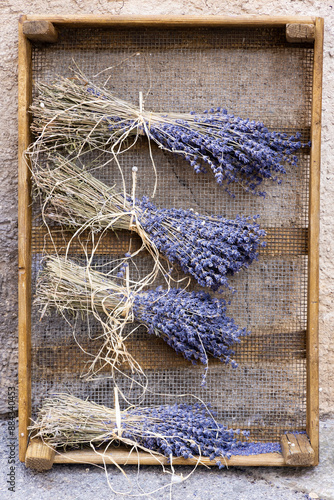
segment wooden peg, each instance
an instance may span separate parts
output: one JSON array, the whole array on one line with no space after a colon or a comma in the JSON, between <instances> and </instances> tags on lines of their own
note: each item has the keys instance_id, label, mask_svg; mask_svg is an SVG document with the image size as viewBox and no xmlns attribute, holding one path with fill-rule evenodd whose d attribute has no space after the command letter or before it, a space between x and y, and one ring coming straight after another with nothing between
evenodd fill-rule
<instances>
[{"instance_id":1,"label":"wooden peg","mask_svg":"<svg viewBox=\"0 0 334 500\"><path fill-rule=\"evenodd\" d=\"M43 20L38 21L25 21L23 24L23 32L26 37L32 41L53 43L58 40L58 33L54 26L51 22Z\"/></svg>"},{"instance_id":2,"label":"wooden peg","mask_svg":"<svg viewBox=\"0 0 334 500\"><path fill-rule=\"evenodd\" d=\"M292 23L294 24L286 24L286 38L288 42L292 43L309 42L313 42L315 39L315 26L312 24L298 24Z\"/></svg>"},{"instance_id":3,"label":"wooden peg","mask_svg":"<svg viewBox=\"0 0 334 500\"><path fill-rule=\"evenodd\" d=\"M40 472L45 471L51 469L54 461L55 454L55 450L51 447L47 446L41 439L37 438L33 438L30 442L26 453L25 462L26 467L33 469Z\"/></svg>"},{"instance_id":4,"label":"wooden peg","mask_svg":"<svg viewBox=\"0 0 334 500\"><path fill-rule=\"evenodd\" d=\"M298 434L286 433L281 438L281 442L282 454L284 458L286 465L297 466L302 466L313 465L315 456L314 451L310 444L309 440L306 434Z\"/></svg>"}]
</instances>

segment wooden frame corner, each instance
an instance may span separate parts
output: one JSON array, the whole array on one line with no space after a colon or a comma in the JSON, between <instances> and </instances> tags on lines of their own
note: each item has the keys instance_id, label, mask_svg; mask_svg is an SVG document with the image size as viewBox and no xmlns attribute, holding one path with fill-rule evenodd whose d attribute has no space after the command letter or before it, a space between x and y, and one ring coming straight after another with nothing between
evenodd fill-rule
<instances>
[{"instance_id":1,"label":"wooden frame corner","mask_svg":"<svg viewBox=\"0 0 334 500\"><path fill-rule=\"evenodd\" d=\"M41 472L46 471L51 469L53 465L55 456L55 450L51 447L45 444L41 439L37 438L33 438L29 443L26 454L25 459L25 463L26 467Z\"/></svg>"},{"instance_id":2,"label":"wooden frame corner","mask_svg":"<svg viewBox=\"0 0 334 500\"><path fill-rule=\"evenodd\" d=\"M43 20L27 21L25 20L23 23L23 33L25 37L35 42L40 42L53 43L57 42L58 38L58 32L54 26L50 21Z\"/></svg>"},{"instance_id":3,"label":"wooden frame corner","mask_svg":"<svg viewBox=\"0 0 334 500\"><path fill-rule=\"evenodd\" d=\"M284 458L286 465L295 466L309 466L314 465L315 459L315 453L306 434L297 434L287 433L282 436L280 442L281 442L282 454Z\"/></svg>"},{"instance_id":4,"label":"wooden frame corner","mask_svg":"<svg viewBox=\"0 0 334 500\"><path fill-rule=\"evenodd\" d=\"M315 25L313 24L291 23L286 24L286 38L289 43L299 43L304 42L313 43L315 39Z\"/></svg>"}]
</instances>

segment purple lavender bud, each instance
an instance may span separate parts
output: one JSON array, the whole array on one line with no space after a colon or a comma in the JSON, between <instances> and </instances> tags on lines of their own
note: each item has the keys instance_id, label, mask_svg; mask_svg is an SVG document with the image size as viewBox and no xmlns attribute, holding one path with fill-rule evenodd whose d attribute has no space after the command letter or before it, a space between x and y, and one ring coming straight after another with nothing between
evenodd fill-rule
<instances>
[{"instance_id":1,"label":"purple lavender bud","mask_svg":"<svg viewBox=\"0 0 334 500\"><path fill-rule=\"evenodd\" d=\"M143 211L138 217L142 226L149 235L160 252L168 258L171 263L177 263L184 273L192 275L201 286L210 287L214 292L228 286L228 277L249 266L258 255L257 251L261 244L261 238L265 236L265 232L254 222L255 218L249 217L237 217L233 220L226 219L221 216L205 216L197 215L193 211L173 208L169 209L158 209L147 198L143 198L141 202L137 200L137 204Z\"/></svg>"},{"instance_id":2,"label":"purple lavender bud","mask_svg":"<svg viewBox=\"0 0 334 500\"><path fill-rule=\"evenodd\" d=\"M181 289L162 290L159 286L156 290L151 290L137 295L134 300L133 309L135 318L146 325L149 333L161 337L177 352L182 354L186 359L195 363L199 360L204 364L208 363L207 355L211 355L226 363L230 362L234 368L238 365L230 358L234 353L231 347L235 342L240 342L240 337L247 335L246 329L242 329L235 324L233 319L226 316L226 303L224 299L217 299L204 292L187 292Z\"/></svg>"}]
</instances>

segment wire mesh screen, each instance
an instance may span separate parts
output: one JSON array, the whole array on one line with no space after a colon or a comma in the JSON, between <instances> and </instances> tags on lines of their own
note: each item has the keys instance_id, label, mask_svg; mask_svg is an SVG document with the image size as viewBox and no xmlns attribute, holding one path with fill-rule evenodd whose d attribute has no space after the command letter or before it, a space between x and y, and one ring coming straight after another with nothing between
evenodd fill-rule
<instances>
[{"instance_id":1,"label":"wire mesh screen","mask_svg":"<svg viewBox=\"0 0 334 500\"><path fill-rule=\"evenodd\" d=\"M252 332L235 347L238 369L210 358L206 386L201 386L204 365L193 365L178 355L162 340L148 335L143 326L128 339L128 348L145 370L149 389L142 399L142 388L119 375L117 383L135 402L140 400L147 405L175 402L180 394L192 394L213 406L220 421L231 426L250 429L253 440L277 440L285 430L303 430L306 426L306 344L308 187L309 155L307 151L299 154L299 167L289 167L281 185L264 181L265 199L245 192L240 186L232 187L234 198L220 187L210 175L196 174L185 160L152 146L156 173L150 161L146 138L141 138L120 160L127 192L131 192L131 168L138 166L137 196L151 196L157 181L154 203L159 207L191 208L202 214L222 214L230 219L238 215L260 215L260 224L267 232L267 247L260 250L259 260L230 279L233 290L228 290L222 296L230 301L227 312L237 323ZM200 112L212 107L225 107L231 114L264 122L271 129L292 133L301 132L303 142L308 142L310 134L313 48L308 45L286 43L284 28L180 28L60 29L60 41L55 45L36 45L33 50L33 81L53 81L59 76L72 76L71 68L78 68L98 85L105 85L121 98L138 104L139 92L143 92L145 109L155 111ZM32 315L32 404L34 413L48 393L69 391L78 397L88 397L101 404L113 405L113 381L108 370L102 370L96 380L86 382L83 377L92 352L98 348L99 325L87 317L77 320L74 340L71 324L54 312L40 320L40 312L33 306ZM102 241L95 258L96 264L107 270L111 258L119 258L129 249L141 245L138 237L126 233L108 236ZM33 294L44 252L53 250L40 223L36 205L32 238ZM119 170L113 162L94 173L107 184L123 183ZM143 253L132 272L145 273L153 266L148 256ZM66 234L54 226L58 252L65 248ZM71 246L72 256L80 257L80 244ZM189 288L198 289L192 282Z\"/></svg>"}]
</instances>

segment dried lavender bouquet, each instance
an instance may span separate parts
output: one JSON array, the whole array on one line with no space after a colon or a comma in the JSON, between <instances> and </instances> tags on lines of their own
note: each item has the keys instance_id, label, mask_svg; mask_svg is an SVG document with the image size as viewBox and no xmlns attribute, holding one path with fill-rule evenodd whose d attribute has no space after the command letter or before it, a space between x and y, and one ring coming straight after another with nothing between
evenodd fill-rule
<instances>
[{"instance_id":1,"label":"dried lavender bouquet","mask_svg":"<svg viewBox=\"0 0 334 500\"><path fill-rule=\"evenodd\" d=\"M200 362L208 366L208 354L226 363L231 362L233 368L237 363L230 357L235 353L230 349L233 344L240 342L240 337L248 334L245 328L238 327L232 318L226 317L226 303L224 299L217 299L204 292L188 292L182 289L174 289L164 290L160 287L152 290L135 293L118 284L116 280L88 267L79 266L73 261L59 257L49 256L45 262L44 270L40 273L36 295L36 303L43 308L54 307L61 313L68 311L72 313L93 312L98 319L102 313L108 317L107 321L103 319L103 324L112 323L114 319L124 316L128 322L136 321L146 326L148 332L161 338L178 353L193 363ZM121 345L122 341L118 337L118 349L125 352Z\"/></svg>"},{"instance_id":2,"label":"dried lavender bouquet","mask_svg":"<svg viewBox=\"0 0 334 500\"><path fill-rule=\"evenodd\" d=\"M77 167L73 161L60 157L49 160L49 168L34 168L32 172L36 190L43 195L45 201L43 212L46 218L56 221L79 232L88 229L93 231L118 230L131 230L139 233L144 245L156 260L161 253L171 263L179 265L184 273L193 276L200 285L218 291L228 285L228 278L243 269L247 268L257 257L258 248L266 244L261 240L266 234L255 221L257 217L240 217L230 220L219 215L208 216L199 214L190 209L186 210L173 208L167 209L159 209L145 197L139 200L128 195L116 187L108 187L84 169Z\"/></svg>"},{"instance_id":3,"label":"dried lavender bouquet","mask_svg":"<svg viewBox=\"0 0 334 500\"><path fill-rule=\"evenodd\" d=\"M201 463L201 457L208 457L220 468L224 467L227 459L234 455L250 455L281 452L279 443L257 443L248 441L249 432L230 428L217 422L215 416L209 405L198 403L192 405L186 404L163 405L155 407L139 407L132 406L124 410L119 409L118 398L115 397L115 410L96 403L80 399L68 394L57 394L45 399L35 421L28 429L37 437L40 437L46 444L56 448L75 448L89 444L95 451L95 446L104 445L107 449L113 443L123 443L147 452L167 457L171 464L174 456L193 460L189 463Z\"/></svg>"},{"instance_id":4,"label":"dried lavender bouquet","mask_svg":"<svg viewBox=\"0 0 334 500\"><path fill-rule=\"evenodd\" d=\"M78 447L85 444L95 447L104 444L108 445L119 442L167 457L172 462L173 457L193 458L198 457L208 457L212 460L217 459L216 463L220 468L225 464L219 459L231 457L234 448L247 447L247 443L238 441L239 430L229 429L225 426L217 423L206 406L199 404L190 405L184 404L165 405L156 407L131 407L125 410L120 410L119 406L113 409L89 401L85 401L68 394L59 394L44 400L42 407L38 413L37 420L28 429L33 432L34 436L39 437L47 444L54 447Z\"/></svg>"},{"instance_id":5,"label":"dried lavender bouquet","mask_svg":"<svg viewBox=\"0 0 334 500\"><path fill-rule=\"evenodd\" d=\"M79 149L85 145L90 149L108 148L115 156L122 152L122 146L127 137L135 136L134 143L139 135L144 135L163 149L184 157L197 173L211 171L219 184L239 183L245 190L255 194L266 195L257 188L265 178L280 183L280 175L286 173L286 163L296 165L298 160L294 153L307 144L301 144L299 132L293 137L281 132L270 132L263 123L229 115L226 110L220 108L207 110L202 113L160 113L145 110L119 98L105 88L101 89L90 83L81 75L68 79L64 78L52 84L36 83L38 96L30 107L34 117L32 127L34 133L51 147L59 148L65 145Z\"/></svg>"}]
</instances>

